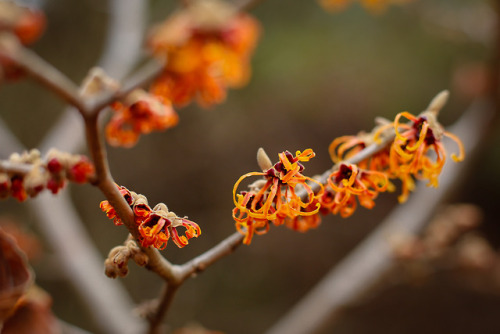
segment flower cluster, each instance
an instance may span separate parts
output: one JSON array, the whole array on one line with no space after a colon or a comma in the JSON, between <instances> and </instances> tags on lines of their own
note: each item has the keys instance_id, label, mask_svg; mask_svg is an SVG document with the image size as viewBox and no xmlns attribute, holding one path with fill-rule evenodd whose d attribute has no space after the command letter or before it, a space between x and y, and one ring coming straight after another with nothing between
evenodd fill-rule
<instances>
[{"instance_id":1,"label":"flower cluster","mask_svg":"<svg viewBox=\"0 0 500 334\"><path fill-rule=\"evenodd\" d=\"M114 146L119 146L130 147L136 144L141 134L147 134L153 131L161 131L175 126L178 122L178 116L172 107L170 101L160 96L156 96L139 89L138 89L127 95L123 102L114 102L111 106L114 112L114 114L106 127L106 137L109 143Z\"/></svg>"},{"instance_id":2,"label":"flower cluster","mask_svg":"<svg viewBox=\"0 0 500 334\"><path fill-rule=\"evenodd\" d=\"M329 152L332 160L335 164L330 172L313 179L301 174L304 168L300 162L307 161L314 156L313 151L309 149L294 156L287 151L279 154L280 161L273 166L263 151L259 149L258 160L263 172L254 172L243 175L236 183L233 189L233 198L235 206L233 214L237 230L245 235L244 243L249 245L254 233L263 234L269 230L269 222L279 225L284 223L292 229L303 232L320 224L320 214L339 214L343 217L350 217L355 211L358 204L369 209L373 208L378 194L387 191L394 191L395 187L390 179L399 179L402 184L402 193L399 197L400 202L406 201L410 192L415 186L415 179L429 181L428 186L437 187L439 175L445 162L447 153L442 142L442 137L447 136L457 143L460 153L450 155L454 161L461 161L464 157L464 150L460 139L445 130L437 120L437 115L448 99L448 92L444 91L434 98L427 109L418 116L405 112L399 113L393 122L382 119L378 119L378 125L369 133L362 132L355 136L344 136L337 138L330 143ZM249 186L249 190L236 193L241 181L252 176L263 176ZM404 123L400 121L404 116L410 122ZM313 191L313 182L317 185Z\"/></svg>"},{"instance_id":3,"label":"flower cluster","mask_svg":"<svg viewBox=\"0 0 500 334\"><path fill-rule=\"evenodd\" d=\"M375 204L374 200L378 195L378 193L386 191L389 184L386 174L381 172L364 170L360 169L355 164L340 164L339 168L330 174L327 180L328 186L324 194L319 200L321 204L323 213L330 212L334 214L339 214L344 218L353 214L357 206L356 197L361 206L369 209L373 208Z\"/></svg>"},{"instance_id":4,"label":"flower cluster","mask_svg":"<svg viewBox=\"0 0 500 334\"><path fill-rule=\"evenodd\" d=\"M201 233L199 226L185 217L183 218L179 217L173 212L168 210L167 206L163 203L159 203L153 208L150 207L146 197L129 190L125 187L117 185L118 189L129 205L133 212L135 220L139 233L139 241L143 247L147 247L152 246L160 250L165 248L170 237L180 249L188 244L188 240L194 237L198 237ZM100 207L106 214L108 218L113 220L116 226L123 224L112 205L106 200L100 203ZM178 230L179 226L185 228L184 235L181 235Z\"/></svg>"},{"instance_id":5,"label":"flower cluster","mask_svg":"<svg viewBox=\"0 0 500 334\"><path fill-rule=\"evenodd\" d=\"M359 167L370 171L382 173L391 179L399 179L402 184L402 193L398 198L400 202L406 202L410 192L416 187L414 179L429 180L428 186L438 187L438 179L446 159L446 151L442 141L443 136L447 136L456 142L459 148L459 155L451 154L453 161L461 161L464 157L464 150L460 139L445 130L437 120L437 114L446 101L448 92L443 92L436 97L427 110L416 116L406 112L398 113L393 122L386 122L382 125L378 126L368 135L363 133L357 136L346 136L335 139L330 146L330 155L335 163L348 159L366 147L374 143L379 142L390 133L396 136L391 142L389 146L372 156L360 162ZM410 121L406 123L400 122L403 117ZM389 184L389 190L394 187Z\"/></svg>"},{"instance_id":6,"label":"flower cluster","mask_svg":"<svg viewBox=\"0 0 500 334\"><path fill-rule=\"evenodd\" d=\"M24 45L31 44L39 38L45 27L45 15L40 11L19 5L17 2L9 1L0 1L0 34L7 33L11 36L15 36L20 43ZM0 51L0 79L13 80L23 75L23 72L13 61L10 57L4 55Z\"/></svg>"},{"instance_id":7,"label":"flower cluster","mask_svg":"<svg viewBox=\"0 0 500 334\"><path fill-rule=\"evenodd\" d=\"M357 0L364 8L373 13L380 13L386 10L387 7L392 4L404 4L409 2L413 0ZM329 11L335 12L344 10L346 8L355 0L318 0L322 7Z\"/></svg>"},{"instance_id":8,"label":"flower cluster","mask_svg":"<svg viewBox=\"0 0 500 334\"><path fill-rule=\"evenodd\" d=\"M165 68L161 76L153 83L151 90L153 94L162 96L179 105L185 105L196 99L201 106L208 107L214 104L222 102L225 98L227 88L239 87L245 84L250 76L250 57L255 47L259 33L259 25L253 18L246 14L240 13L228 3L217 0L206 0L202 1L190 1L190 5L173 15L154 29L150 35L148 45L154 55L166 62Z\"/></svg>"},{"instance_id":9,"label":"flower cluster","mask_svg":"<svg viewBox=\"0 0 500 334\"><path fill-rule=\"evenodd\" d=\"M33 150L19 154L13 153L8 160L2 162L0 169L0 197L4 198L10 195L20 201L26 200L28 196L33 197L46 188L55 194L65 186L67 180L77 183L82 183L89 182L94 176L94 166L85 156L68 154L53 149L47 153L46 157L42 159L39 150Z\"/></svg>"},{"instance_id":10,"label":"flower cluster","mask_svg":"<svg viewBox=\"0 0 500 334\"><path fill-rule=\"evenodd\" d=\"M320 205L317 201L318 197L322 195L323 187L319 182L302 174L304 167L301 163L308 161L316 155L310 148L302 152L297 151L295 156L286 151L279 154L279 162L273 165L262 149L258 152L258 160L263 172L253 172L242 175L233 187L233 198L235 206L233 210L233 217L236 223L236 228L245 235L244 244L250 244L254 233L261 234L266 233L269 228L269 222L273 222L277 226L286 222L287 226L300 231L304 231L317 226L319 222L315 219L304 218L316 214L319 210ZM249 191L236 192L242 180L253 176L260 176L264 177L249 185ZM319 190L316 195L310 184L316 184Z\"/></svg>"}]
</instances>

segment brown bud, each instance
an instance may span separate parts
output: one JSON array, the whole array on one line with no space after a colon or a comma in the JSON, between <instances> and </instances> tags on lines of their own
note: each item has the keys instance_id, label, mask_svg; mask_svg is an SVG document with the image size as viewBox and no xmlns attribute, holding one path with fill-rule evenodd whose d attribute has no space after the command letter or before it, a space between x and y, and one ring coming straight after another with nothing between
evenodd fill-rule
<instances>
[{"instance_id":1,"label":"brown bud","mask_svg":"<svg viewBox=\"0 0 500 334\"><path fill-rule=\"evenodd\" d=\"M266 171L271 168L273 167L273 165L269 157L263 148L259 148L257 154L257 160L258 164L262 171Z\"/></svg>"}]
</instances>

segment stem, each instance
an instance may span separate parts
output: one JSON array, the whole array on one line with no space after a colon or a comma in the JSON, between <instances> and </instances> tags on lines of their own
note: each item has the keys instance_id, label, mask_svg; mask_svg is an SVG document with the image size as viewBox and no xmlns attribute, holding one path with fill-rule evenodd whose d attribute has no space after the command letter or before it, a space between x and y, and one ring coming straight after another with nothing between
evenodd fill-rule
<instances>
[{"instance_id":1,"label":"stem","mask_svg":"<svg viewBox=\"0 0 500 334\"><path fill-rule=\"evenodd\" d=\"M93 114L85 118L85 125L88 147L94 163L96 171L96 176L95 185L99 187L99 188L116 211L120 218L134 238L138 239L139 235L132 210L117 188L110 172L108 163L106 150L98 127L98 114Z\"/></svg>"},{"instance_id":2,"label":"stem","mask_svg":"<svg viewBox=\"0 0 500 334\"><path fill-rule=\"evenodd\" d=\"M105 92L102 94L97 96L86 103L85 104L85 111L87 115L95 114L114 101L122 98L138 87L144 86L159 75L162 71L165 64L153 59L145 64L128 79L127 79L118 92Z\"/></svg>"},{"instance_id":3,"label":"stem","mask_svg":"<svg viewBox=\"0 0 500 334\"><path fill-rule=\"evenodd\" d=\"M166 283L165 285L163 294L159 306L158 304L157 312L151 320L149 329L148 334L159 334L163 320L169 310L174 298L177 291L180 286L179 284Z\"/></svg>"},{"instance_id":4,"label":"stem","mask_svg":"<svg viewBox=\"0 0 500 334\"><path fill-rule=\"evenodd\" d=\"M238 247L242 243L244 236L238 232L236 232L231 235L209 250L186 263L180 267L180 276L182 281L183 281L192 276L203 271L208 267L216 262L220 259L234 252Z\"/></svg>"},{"instance_id":5,"label":"stem","mask_svg":"<svg viewBox=\"0 0 500 334\"><path fill-rule=\"evenodd\" d=\"M74 106L80 110L84 110L84 102L79 95L78 88L71 80L58 70L29 49L19 46L14 55L12 61L21 67L32 77L44 86L55 93L65 101Z\"/></svg>"}]
</instances>

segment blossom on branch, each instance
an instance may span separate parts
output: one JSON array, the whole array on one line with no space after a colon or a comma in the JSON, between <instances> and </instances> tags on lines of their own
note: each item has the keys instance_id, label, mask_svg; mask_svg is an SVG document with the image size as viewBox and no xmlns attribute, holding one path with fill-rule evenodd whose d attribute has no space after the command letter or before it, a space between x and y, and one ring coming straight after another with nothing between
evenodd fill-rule
<instances>
[{"instance_id":1,"label":"blossom on branch","mask_svg":"<svg viewBox=\"0 0 500 334\"><path fill-rule=\"evenodd\" d=\"M152 246L161 250L165 248L169 239L172 239L175 244L180 248L186 246L191 238L197 237L201 234L201 230L197 224L187 219L187 217L180 218L173 212L168 210L167 206L163 203L159 203L152 210L149 205L146 197L140 194L133 192L122 186L117 185L119 191L125 199L132 210L134 218L139 234L139 241L142 247L147 247ZM122 221L118 215L114 207L106 200L100 203L100 207L106 214L109 219L112 219L115 225L123 225ZM178 228L185 229L182 235Z\"/></svg>"},{"instance_id":2,"label":"blossom on branch","mask_svg":"<svg viewBox=\"0 0 500 334\"><path fill-rule=\"evenodd\" d=\"M297 217L312 216L318 213L320 206L315 200L322 194L323 186L317 181L302 174L304 167L301 163L308 161L316 155L310 148L302 152L297 150L295 157L288 150L279 154L279 161L273 166L261 148L258 154L258 159L263 172L252 172L241 176L235 184L233 190L233 199L235 206L233 210L233 216L238 231L245 235L244 244L250 244L254 233L261 234L266 233L269 228L269 221L273 222L276 226L281 225L287 220L296 220L285 225L300 231L308 230L305 225L310 223L310 227L317 226L318 222L311 220L300 220L300 226ZM258 180L249 186L249 191L243 191L237 194L237 190L241 182L245 179L254 176L260 176L264 178ZM320 190L316 195L309 183L315 183Z\"/></svg>"},{"instance_id":3,"label":"blossom on branch","mask_svg":"<svg viewBox=\"0 0 500 334\"><path fill-rule=\"evenodd\" d=\"M445 163L447 154L444 146L441 140L444 135L455 141L459 148L459 155L454 154L450 155L455 162L464 160L464 150L463 145L459 138L444 130L442 126L437 120L437 113L430 111L425 111L417 117L407 112L402 112L397 115L393 124L396 137L390 149L390 169L393 177L401 178L403 185L403 193L399 198L400 202L404 202L408 196L408 192L413 189L413 185L409 175L411 175L418 179L426 179L429 181L428 186L438 187L438 178ZM401 123L400 120L404 117L411 121L408 123Z\"/></svg>"},{"instance_id":4,"label":"blossom on branch","mask_svg":"<svg viewBox=\"0 0 500 334\"><path fill-rule=\"evenodd\" d=\"M381 172L364 170L353 164L341 164L338 169L331 173L328 178L328 187L324 194L319 199L323 209L327 209L334 214L339 214L344 218L353 214L357 206L356 197L361 206L369 209L373 208L375 204L374 200L378 195L379 192L383 192L387 190L389 183L387 175Z\"/></svg>"},{"instance_id":5,"label":"blossom on branch","mask_svg":"<svg viewBox=\"0 0 500 334\"><path fill-rule=\"evenodd\" d=\"M363 150L389 136L390 129L386 127L390 122L384 119L378 119L382 124L376 126L371 133L366 133L363 131L354 136L342 136L337 138L332 141L329 147L329 153L332 160L336 165L355 156ZM358 163L357 166L362 169L383 172L388 172L390 166L389 161L389 148L384 148L373 154ZM393 187L389 184L389 188L390 192Z\"/></svg>"},{"instance_id":6,"label":"blossom on branch","mask_svg":"<svg viewBox=\"0 0 500 334\"><path fill-rule=\"evenodd\" d=\"M136 144L141 134L147 134L153 131L161 131L177 125L178 121L178 116L172 107L170 101L164 97L152 95L142 90L138 89L128 95L123 102L114 102L111 106L114 112L113 116L106 127L106 137L109 143L114 146L132 147Z\"/></svg>"},{"instance_id":7,"label":"blossom on branch","mask_svg":"<svg viewBox=\"0 0 500 334\"><path fill-rule=\"evenodd\" d=\"M45 16L41 11L20 5L16 2L12 1L0 1L0 81L3 79L10 80L14 80L22 76L24 72L15 62L11 57L10 53L17 44L28 45L36 41L41 35L45 27ZM14 41L9 41L11 36L15 37Z\"/></svg>"},{"instance_id":8,"label":"blossom on branch","mask_svg":"<svg viewBox=\"0 0 500 334\"><path fill-rule=\"evenodd\" d=\"M330 144L329 151L332 161L338 164L353 158L369 146L380 145L379 151L360 161L356 167L362 170L383 173L390 179L399 179L402 184L402 193L398 198L400 202L405 202L415 187L415 179L428 180L428 186L438 187L438 178L445 163L447 153L441 139L445 136L450 138L458 144L459 154L451 154L452 159L457 162L464 159L464 150L461 140L454 135L444 130L443 126L437 121L437 115L448 99L448 91L443 91L432 100L427 110L416 116L406 112L398 113L393 123L386 120L378 120L379 124L369 133L362 132L356 136L344 136L337 138ZM322 205L331 204L333 196L339 196L327 191L324 195ZM389 181L387 190L392 191L395 187ZM346 201L351 207L356 203L351 199ZM404 118L408 119L407 123L400 121Z\"/></svg>"},{"instance_id":9,"label":"blossom on branch","mask_svg":"<svg viewBox=\"0 0 500 334\"><path fill-rule=\"evenodd\" d=\"M239 13L230 4L218 0L191 1L188 6L176 13L154 28L149 38L148 45L154 55L167 63L163 72L151 87L151 93L170 99L174 104L187 105L195 98L200 106L208 107L224 101L227 88L237 88L246 84L250 76L250 58L256 44L260 29L256 20L244 13Z\"/></svg>"},{"instance_id":10,"label":"blossom on branch","mask_svg":"<svg viewBox=\"0 0 500 334\"><path fill-rule=\"evenodd\" d=\"M33 150L20 154L14 153L5 161L0 161L0 198L4 198L10 195L19 201L23 201L30 197L34 197L40 192L45 189L49 189L53 194L57 194L65 185L68 180L77 183L84 183L89 182L95 177L95 172L93 164L84 155L74 155L62 152L52 149L47 154L43 160L38 150Z\"/></svg>"}]
</instances>

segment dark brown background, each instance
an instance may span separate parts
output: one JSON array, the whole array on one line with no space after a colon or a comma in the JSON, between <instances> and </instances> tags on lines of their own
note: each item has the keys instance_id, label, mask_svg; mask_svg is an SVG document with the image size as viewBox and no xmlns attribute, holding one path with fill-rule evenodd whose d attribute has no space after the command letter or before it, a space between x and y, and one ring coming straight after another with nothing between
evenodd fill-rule
<instances>
[{"instance_id":1,"label":"dark brown background","mask_svg":"<svg viewBox=\"0 0 500 334\"><path fill-rule=\"evenodd\" d=\"M181 123L172 130L143 137L136 147L128 150L111 148L109 154L111 169L117 182L148 196L150 203L164 202L179 215L187 215L201 226L203 234L182 251L170 243L164 253L171 262L181 263L202 252L233 232L231 189L239 175L256 170L255 152L262 145L274 161L280 151L313 148L318 156L305 166L308 176L321 172L330 166L327 148L333 137L371 129L375 116L392 117L404 109L417 114L436 93L445 88L451 89L451 99L440 118L445 125L453 122L467 106L477 85L469 79L459 86L456 79L459 69L488 60L491 52L487 34L483 40L470 37L463 29L479 31L488 20L488 11L481 11L486 2L477 0L420 0L408 6L391 8L383 15L371 15L356 5L341 13L329 15L313 1L267 0L253 12L262 23L264 31L253 61L253 79L247 87L229 93L227 102L210 110L203 110L194 105L180 110ZM373 210L359 209L352 218L326 217L318 230L301 234L282 228L272 228L268 235L255 238L251 246L243 246L233 255L221 261L183 287L174 303L169 319L175 328L194 320L210 328L232 333L261 333L280 317L375 226L396 203L396 195L382 195ZM390 276L388 287L347 312L335 328L327 328L326 333L499 333L498 313L500 306L498 291L473 288L455 271L445 271L417 283ZM38 53L78 83L99 57L107 20L106 5L98 0L63 1L46 1L45 7L49 24L45 36L33 47ZM51 94L29 80L0 87L0 115L27 147L34 147L61 113L64 105ZM486 216L482 230L496 247L499 241L497 203L500 194L498 136L490 136L489 145L452 201L476 203L484 209ZM114 226L97 207L103 196L91 186L70 186L75 202L103 256L126 237L126 230ZM55 313L61 318L90 330L95 328L87 319L81 304L67 301L73 293L64 282L44 272L44 260L34 267L38 272L38 283L53 295ZM152 274L132 264L130 276L122 280L136 301L155 298L162 282ZM0 203L0 214L15 218L36 231L36 217L12 199ZM173 2L151 1L152 20L158 20L169 12Z\"/></svg>"}]
</instances>

